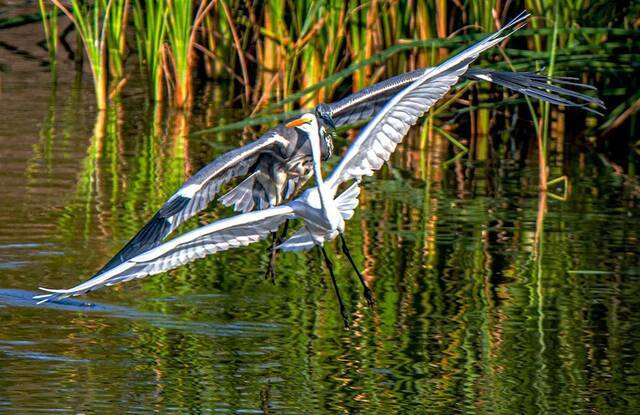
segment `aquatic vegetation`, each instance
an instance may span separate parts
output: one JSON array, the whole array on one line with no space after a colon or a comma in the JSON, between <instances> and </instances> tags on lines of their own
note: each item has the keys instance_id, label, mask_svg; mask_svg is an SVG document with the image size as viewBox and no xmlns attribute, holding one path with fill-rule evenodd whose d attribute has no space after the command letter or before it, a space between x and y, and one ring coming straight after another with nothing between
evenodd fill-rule
<instances>
[{"instance_id":1,"label":"aquatic vegetation","mask_svg":"<svg viewBox=\"0 0 640 415\"><path fill-rule=\"evenodd\" d=\"M108 98L107 91L107 83L108 79L106 53L106 35L112 1L96 1L91 8L87 3L76 0L71 0L71 9L69 9L58 0L51 0L74 24L78 33L82 40L83 46L87 56L93 77L97 107L100 110L106 110Z\"/></svg>"},{"instance_id":2,"label":"aquatic vegetation","mask_svg":"<svg viewBox=\"0 0 640 415\"><path fill-rule=\"evenodd\" d=\"M195 56L194 49L198 28L207 12L213 3L207 4L208 0L202 0L197 8L194 19L193 14L193 0L173 0L168 2L167 28L166 32L168 44L168 59L171 63L174 102L178 108L188 107L192 93L191 80Z\"/></svg>"},{"instance_id":3,"label":"aquatic vegetation","mask_svg":"<svg viewBox=\"0 0 640 415\"><path fill-rule=\"evenodd\" d=\"M605 28L609 21L599 20L594 13L581 14L586 10L601 10L606 6L600 0L586 4L569 0L560 2L526 0L521 5L495 0L450 5L446 1L408 3L405 8L386 2L337 1L333 0L290 2L271 0L263 4L247 3L239 0L211 1L156 1L102 0L91 5L75 0L71 5L80 34L87 40L100 40L97 16L105 21L108 59L100 58L100 47L92 46L86 49L96 78L97 97L101 108L104 60L118 91L121 87L128 20L133 20L136 51L147 79L149 97L157 102L162 99L165 84L171 85L172 102L178 107L188 106L193 76L228 80L229 99L241 95L246 104L255 106L254 112L279 110L290 111L297 106L309 106L332 99L350 89L359 89L385 77L438 62L476 37L470 33L491 30L505 21L507 15L525 6L532 11L531 29L516 36L527 36L526 48L517 40L510 42L507 50L497 53L509 58L498 66L508 66L518 70L550 67L552 58L555 72L572 74L589 83L596 79L595 72L606 69L610 52L623 48L626 53L616 53L617 67L629 70L634 55L632 47L639 39L632 37L633 19L621 19L625 7L607 9L605 16L616 21L619 28ZM497 115L492 107L480 107L470 112L475 128L488 133L489 121ZM495 95L493 88L481 87L469 91L464 100L470 102ZM479 155L483 158L485 143L479 143ZM488 55L485 61L495 61ZM585 26L583 19L593 26Z\"/></svg>"},{"instance_id":4,"label":"aquatic vegetation","mask_svg":"<svg viewBox=\"0 0 640 415\"><path fill-rule=\"evenodd\" d=\"M120 82L124 76L124 58L126 50L126 34L128 19L129 0L109 0L113 2L111 6L110 15L106 22L108 66L114 85L112 94L117 93L120 88ZM107 0L100 0L102 3L102 9L107 10L109 6Z\"/></svg>"},{"instance_id":5,"label":"aquatic vegetation","mask_svg":"<svg viewBox=\"0 0 640 415\"><path fill-rule=\"evenodd\" d=\"M58 33L58 13L55 7L48 8L44 0L39 0L38 3L41 16L43 29L44 31L46 44L49 55L49 64L53 79L56 80L57 68Z\"/></svg>"},{"instance_id":6,"label":"aquatic vegetation","mask_svg":"<svg viewBox=\"0 0 640 415\"><path fill-rule=\"evenodd\" d=\"M144 7L142 0L134 0L133 7L133 18L137 49L139 56L140 65L146 76L148 93L151 101L161 101L163 97L164 71L164 44L167 21L167 15L168 9L164 0L148 0L144 2Z\"/></svg>"}]
</instances>

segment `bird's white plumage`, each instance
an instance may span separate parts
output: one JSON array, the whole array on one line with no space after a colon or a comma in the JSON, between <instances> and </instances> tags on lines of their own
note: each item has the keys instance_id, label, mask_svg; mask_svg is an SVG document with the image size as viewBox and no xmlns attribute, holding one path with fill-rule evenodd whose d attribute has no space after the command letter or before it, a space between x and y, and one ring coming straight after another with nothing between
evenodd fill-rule
<instances>
[{"instance_id":1,"label":"bird's white plumage","mask_svg":"<svg viewBox=\"0 0 640 415\"><path fill-rule=\"evenodd\" d=\"M85 293L105 285L109 285L163 272L185 264L213 253L249 244L263 239L278 228L285 220L294 218L293 209L288 204L260 211L255 211L225 219L220 220L213 223L196 229L169 241L124 262L116 267L74 287L66 290L60 290L42 289L53 293L58 298ZM36 297L45 300L49 299L48 294Z\"/></svg>"},{"instance_id":2,"label":"bird's white plumage","mask_svg":"<svg viewBox=\"0 0 640 415\"><path fill-rule=\"evenodd\" d=\"M351 179L369 175L380 168L404 137L411 126L458 82L459 77L467 71L470 64L477 58L480 53L496 45L513 32L528 17L528 13L522 13L501 29L457 55L424 73L411 84L396 94L360 133L338 165L327 180L327 184L334 192L340 184Z\"/></svg>"},{"instance_id":3,"label":"bird's white plumage","mask_svg":"<svg viewBox=\"0 0 640 415\"><path fill-rule=\"evenodd\" d=\"M311 220L307 219L304 226L295 233L276 248L283 251L298 251L312 248L315 244L322 243L337 236L335 229L319 226ZM359 203L358 197L360 193L359 181L357 181L335 198L335 205L344 222L351 219L355 210Z\"/></svg>"}]
</instances>

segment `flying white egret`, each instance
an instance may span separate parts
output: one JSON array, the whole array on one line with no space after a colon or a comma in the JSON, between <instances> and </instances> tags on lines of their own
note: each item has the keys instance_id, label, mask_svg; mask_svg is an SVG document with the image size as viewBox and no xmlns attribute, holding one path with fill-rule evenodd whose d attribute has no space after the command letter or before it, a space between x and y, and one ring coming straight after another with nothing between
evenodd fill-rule
<instances>
[{"instance_id":1,"label":"flying white egret","mask_svg":"<svg viewBox=\"0 0 640 415\"><path fill-rule=\"evenodd\" d=\"M317 186L307 190L292 201L264 209L245 213L198 228L129 258L73 288L62 290L42 289L51 293L38 296L41 301L49 301L82 294L101 287L167 271L213 253L249 244L264 239L286 221L300 218L304 225L291 237L277 246L277 250L288 251L307 249L318 246L321 250L330 273L343 317L346 323L345 309L337 289L331 263L323 247L324 242L341 237L344 251L360 278L367 296L368 289L349 253L343 235L346 220L350 219L358 204L359 184L362 176L370 175L381 167L402 140L411 126L455 85L479 54L503 41L522 25L528 14L523 12L501 29L441 64L426 71L392 96L360 132L328 179L324 181L321 171L323 128L315 114L309 113L286 124L286 128L294 127L300 138L308 142ZM340 184L355 180L346 190L336 196Z\"/></svg>"},{"instance_id":2,"label":"flying white egret","mask_svg":"<svg viewBox=\"0 0 640 415\"><path fill-rule=\"evenodd\" d=\"M122 262L158 245L182 223L207 207L215 198L221 187L236 178L245 177L242 182L219 199L222 204L233 207L235 211L244 212L276 206L296 195L312 174L311 150L307 141L301 140L294 130L281 124L267 132L258 140L224 154L205 166L184 183L126 245L102 268L94 275L99 275ZM317 105L315 112L321 123L320 130L322 157L325 161L332 153L332 139L327 129L369 119L400 91L435 68L429 67L399 75L373 85L333 103ZM561 85L591 88L570 78L551 78L532 72L503 72L473 67L458 77L479 81L488 81L531 97L555 104L569 106L579 106L596 113L588 104L603 105L601 100L565 88ZM271 253L267 275L274 276L275 251ZM277 239L274 232L272 248Z\"/></svg>"}]
</instances>

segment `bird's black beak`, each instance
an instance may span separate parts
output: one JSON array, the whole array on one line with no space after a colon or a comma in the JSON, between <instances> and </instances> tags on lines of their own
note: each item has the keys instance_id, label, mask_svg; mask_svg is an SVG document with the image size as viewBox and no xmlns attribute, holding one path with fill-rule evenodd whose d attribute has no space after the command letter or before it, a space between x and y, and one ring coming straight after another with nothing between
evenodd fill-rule
<instances>
[{"instance_id":1,"label":"bird's black beak","mask_svg":"<svg viewBox=\"0 0 640 415\"><path fill-rule=\"evenodd\" d=\"M316 116L321 120L324 125L329 127L335 130L336 129L336 125L332 117L330 109L327 104L321 103L316 108Z\"/></svg>"},{"instance_id":2,"label":"bird's black beak","mask_svg":"<svg viewBox=\"0 0 640 415\"><path fill-rule=\"evenodd\" d=\"M331 115L327 114L324 119L328 126L335 130L336 129L336 125Z\"/></svg>"}]
</instances>

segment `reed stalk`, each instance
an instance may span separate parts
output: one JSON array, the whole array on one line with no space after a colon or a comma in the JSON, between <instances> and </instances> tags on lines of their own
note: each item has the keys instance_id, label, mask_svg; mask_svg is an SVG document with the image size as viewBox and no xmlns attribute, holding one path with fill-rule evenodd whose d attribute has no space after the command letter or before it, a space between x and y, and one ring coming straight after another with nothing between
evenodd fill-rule
<instances>
[{"instance_id":1,"label":"reed stalk","mask_svg":"<svg viewBox=\"0 0 640 415\"><path fill-rule=\"evenodd\" d=\"M190 96L191 74L190 70L192 58L191 51L189 45L189 39L191 35L191 29L193 10L193 2L190 0L173 0L167 4L169 9L168 18L167 35L169 46L170 55L170 60L172 64L174 87L174 102L179 107L185 107Z\"/></svg>"},{"instance_id":2,"label":"reed stalk","mask_svg":"<svg viewBox=\"0 0 640 415\"><path fill-rule=\"evenodd\" d=\"M119 82L124 76L124 58L126 50L126 31L128 19L129 0L113 0L110 13L110 17L106 23L107 45L109 64L108 64L115 90ZM101 0L103 9L107 10L107 0Z\"/></svg>"},{"instance_id":3,"label":"reed stalk","mask_svg":"<svg viewBox=\"0 0 640 415\"><path fill-rule=\"evenodd\" d=\"M133 20L135 29L137 49L140 56L140 62L147 79L149 97L155 102L163 100L163 91L165 67L164 68L163 50L167 24L167 17L168 9L164 0L148 0L144 2L144 8L142 0L134 0L133 7Z\"/></svg>"},{"instance_id":4,"label":"reed stalk","mask_svg":"<svg viewBox=\"0 0 640 415\"><path fill-rule=\"evenodd\" d=\"M55 7L52 7L50 11L44 0L39 0L38 2L44 31L46 44L49 57L49 65L54 82L57 78L57 60L58 38L58 23L57 25L58 12Z\"/></svg>"},{"instance_id":5,"label":"reed stalk","mask_svg":"<svg viewBox=\"0 0 640 415\"><path fill-rule=\"evenodd\" d=\"M60 9L74 24L81 39L88 59L93 78L96 97L97 106L99 110L106 110L108 97L107 92L106 30L108 24L110 11L112 0L107 2L97 1L90 8L86 3L75 0L71 0L71 9L69 9L58 0L52 0L56 7Z\"/></svg>"},{"instance_id":6,"label":"reed stalk","mask_svg":"<svg viewBox=\"0 0 640 415\"><path fill-rule=\"evenodd\" d=\"M550 105L547 101L543 106L543 117L542 121L543 125L542 132L542 138L538 140L538 146L540 166L539 167L540 171L539 184L540 190L546 191L548 187L548 151L548 147L550 120ZM548 45L549 53L549 65L548 76L552 77L554 73L557 52L559 9L556 3L555 12L555 16L552 36Z\"/></svg>"},{"instance_id":7,"label":"reed stalk","mask_svg":"<svg viewBox=\"0 0 640 415\"><path fill-rule=\"evenodd\" d=\"M207 0L201 1L194 18L193 2L189 0L173 0L168 2L167 34L170 62L172 63L174 87L174 103L179 108L189 108L192 93L191 80L195 55L193 51L198 29L208 11L214 3Z\"/></svg>"}]
</instances>

